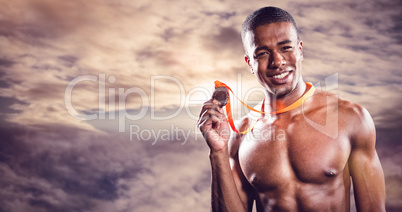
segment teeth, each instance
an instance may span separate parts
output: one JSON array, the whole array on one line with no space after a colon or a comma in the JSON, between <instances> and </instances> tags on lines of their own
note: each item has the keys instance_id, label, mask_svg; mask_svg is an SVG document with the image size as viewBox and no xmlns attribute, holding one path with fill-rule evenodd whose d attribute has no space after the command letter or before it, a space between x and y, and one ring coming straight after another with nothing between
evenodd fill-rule
<instances>
[{"instance_id":1,"label":"teeth","mask_svg":"<svg viewBox=\"0 0 402 212\"><path fill-rule=\"evenodd\" d=\"M274 75L273 78L280 79L281 79L288 75L289 72L285 72L283 73L278 75Z\"/></svg>"}]
</instances>

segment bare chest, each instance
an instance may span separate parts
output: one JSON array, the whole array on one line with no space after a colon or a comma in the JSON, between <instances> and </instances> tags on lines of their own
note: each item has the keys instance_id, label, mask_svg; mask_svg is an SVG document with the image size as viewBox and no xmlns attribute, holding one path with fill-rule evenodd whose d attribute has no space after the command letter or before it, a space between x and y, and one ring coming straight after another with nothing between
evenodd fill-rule
<instances>
[{"instance_id":1,"label":"bare chest","mask_svg":"<svg viewBox=\"0 0 402 212\"><path fill-rule=\"evenodd\" d=\"M335 137L333 133L336 126L325 126L321 128L314 126L302 119L296 119L289 121L276 120L274 121L259 121L251 132L245 136L239 148L239 159L241 167L245 176L252 185L261 191L275 189L279 187L288 185L291 182L296 182L318 184L324 184L342 173L347 162L350 149L349 141L347 136L338 133ZM336 129L338 132L343 130Z\"/></svg>"}]
</instances>

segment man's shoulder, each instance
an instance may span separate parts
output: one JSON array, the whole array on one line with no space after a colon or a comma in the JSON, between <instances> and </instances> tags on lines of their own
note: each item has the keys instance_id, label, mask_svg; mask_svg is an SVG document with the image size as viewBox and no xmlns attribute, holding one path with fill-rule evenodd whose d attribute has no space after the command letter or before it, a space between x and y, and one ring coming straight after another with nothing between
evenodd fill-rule
<instances>
[{"instance_id":1,"label":"man's shoulder","mask_svg":"<svg viewBox=\"0 0 402 212\"><path fill-rule=\"evenodd\" d=\"M361 121L368 118L371 119L371 118L368 111L362 106L354 102L347 100L344 99L333 93L325 91L321 91L315 95L317 98L317 102L313 103L316 104L321 105L324 107L336 107L339 112L339 115L341 115L341 117L346 117L350 119L350 121L354 120L359 121Z\"/></svg>"},{"instance_id":2,"label":"man's shoulder","mask_svg":"<svg viewBox=\"0 0 402 212\"><path fill-rule=\"evenodd\" d=\"M339 125L340 123L343 127L343 130L347 130L351 139L352 143L364 140L365 143L368 140L373 140L369 137L375 138L375 128L373 120L370 114L367 109L359 104L342 98L335 95L336 101L337 101ZM358 139L363 138L365 139Z\"/></svg>"},{"instance_id":3,"label":"man's shoulder","mask_svg":"<svg viewBox=\"0 0 402 212\"><path fill-rule=\"evenodd\" d=\"M236 128L240 132L247 130L250 126L251 124L257 120L262 117L262 115L261 113L250 110L249 112L240 119L235 122ZM259 111L263 110L261 109L263 102L263 100L253 107L253 108L258 111Z\"/></svg>"},{"instance_id":4,"label":"man's shoulder","mask_svg":"<svg viewBox=\"0 0 402 212\"><path fill-rule=\"evenodd\" d=\"M314 95L315 97L312 103L314 109L311 111L314 112L320 110L320 109L327 113L334 115L336 113L340 124L342 124L345 130L349 130L351 134L364 130L372 130L374 127L373 121L367 109L357 103L344 99L333 93L325 91L320 91Z\"/></svg>"},{"instance_id":5,"label":"man's shoulder","mask_svg":"<svg viewBox=\"0 0 402 212\"><path fill-rule=\"evenodd\" d=\"M349 122L359 125L364 124L371 123L372 119L367 109L360 105L356 103L340 98L338 98L338 104L339 108L340 118L344 118L349 120Z\"/></svg>"},{"instance_id":6,"label":"man's shoulder","mask_svg":"<svg viewBox=\"0 0 402 212\"><path fill-rule=\"evenodd\" d=\"M235 121L235 127L239 132L243 132L247 130L256 120L261 117L261 114L254 112L250 111L247 115L243 116L240 120ZM237 153L238 149L246 134L236 133L238 132L231 131L231 137L229 143L229 151L232 156ZM254 107L254 109L257 109L261 107L261 103Z\"/></svg>"}]
</instances>

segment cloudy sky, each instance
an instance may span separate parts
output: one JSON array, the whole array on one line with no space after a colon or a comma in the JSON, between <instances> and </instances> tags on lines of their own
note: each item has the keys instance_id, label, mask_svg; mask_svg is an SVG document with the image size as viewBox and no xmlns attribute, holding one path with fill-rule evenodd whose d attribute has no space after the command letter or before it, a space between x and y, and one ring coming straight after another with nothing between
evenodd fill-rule
<instances>
[{"instance_id":1,"label":"cloudy sky","mask_svg":"<svg viewBox=\"0 0 402 212\"><path fill-rule=\"evenodd\" d=\"M43 0L0 0L0 186L0 211L172 211L208 211L210 172L207 147L196 129L195 124L201 102L209 98L214 80L219 79L232 86L236 93L251 104L259 99L261 90L244 62L240 33L241 24L249 13L263 6L278 6L292 13L301 31L305 60L303 66L304 79L338 94L343 98L356 102L367 108L374 120L377 128L377 150L385 172L388 211L402 211L402 131L401 93L402 89L402 4L400 0L328 1L309 0L301 2L296 0L248 1L228 0L212 1L79 0L65 1ZM334 86L324 86L327 79L338 79ZM242 108L235 105L236 117L244 115Z\"/></svg>"}]
</instances>

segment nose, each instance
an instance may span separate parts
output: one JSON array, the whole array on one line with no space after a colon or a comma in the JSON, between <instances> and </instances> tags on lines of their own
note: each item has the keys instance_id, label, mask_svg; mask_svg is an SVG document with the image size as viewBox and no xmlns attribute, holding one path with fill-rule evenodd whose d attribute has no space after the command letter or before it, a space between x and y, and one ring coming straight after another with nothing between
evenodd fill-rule
<instances>
[{"instance_id":1,"label":"nose","mask_svg":"<svg viewBox=\"0 0 402 212\"><path fill-rule=\"evenodd\" d=\"M286 60L285 59L280 53L277 52L272 54L271 55L269 63L269 68L274 69L276 69L286 64Z\"/></svg>"}]
</instances>

